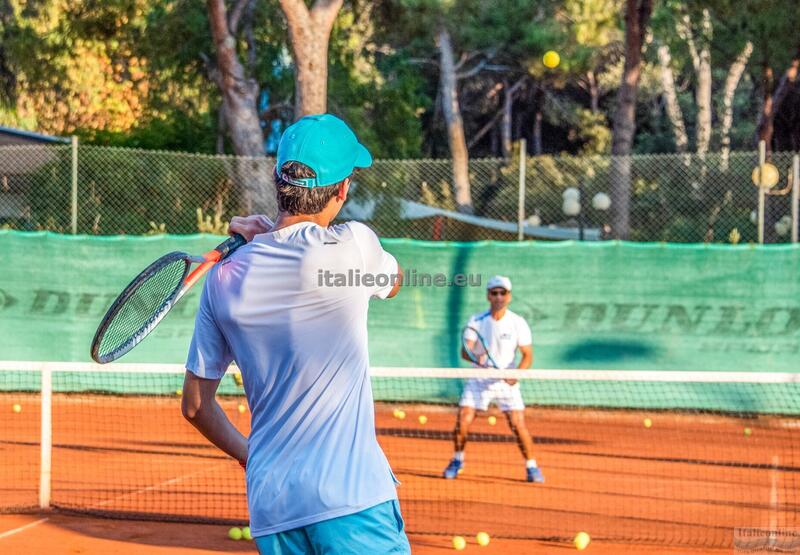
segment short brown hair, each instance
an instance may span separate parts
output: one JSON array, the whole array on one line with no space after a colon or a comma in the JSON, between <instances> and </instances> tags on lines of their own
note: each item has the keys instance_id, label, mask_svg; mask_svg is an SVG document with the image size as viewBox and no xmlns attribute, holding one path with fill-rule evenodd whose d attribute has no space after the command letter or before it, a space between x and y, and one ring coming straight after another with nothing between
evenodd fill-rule
<instances>
[{"instance_id":1,"label":"short brown hair","mask_svg":"<svg viewBox=\"0 0 800 555\"><path fill-rule=\"evenodd\" d=\"M313 170L300 162L291 161L285 163L280 169L276 168L274 177L278 207L280 211L293 215L306 214L316 214L322 211L331 199L338 194L339 187L344 180L329 186L310 188L294 185L283 179L281 175L296 179L313 177L317 176Z\"/></svg>"}]
</instances>

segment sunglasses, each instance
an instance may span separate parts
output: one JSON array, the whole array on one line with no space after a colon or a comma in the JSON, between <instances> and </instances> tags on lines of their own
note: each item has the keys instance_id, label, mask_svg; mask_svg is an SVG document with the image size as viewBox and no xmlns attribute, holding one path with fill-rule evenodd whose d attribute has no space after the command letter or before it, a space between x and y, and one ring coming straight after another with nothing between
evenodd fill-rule
<instances>
[{"instance_id":1,"label":"sunglasses","mask_svg":"<svg viewBox=\"0 0 800 555\"><path fill-rule=\"evenodd\" d=\"M498 289L496 290L492 290L489 292L490 296L506 296L508 292L507 290L502 289Z\"/></svg>"}]
</instances>

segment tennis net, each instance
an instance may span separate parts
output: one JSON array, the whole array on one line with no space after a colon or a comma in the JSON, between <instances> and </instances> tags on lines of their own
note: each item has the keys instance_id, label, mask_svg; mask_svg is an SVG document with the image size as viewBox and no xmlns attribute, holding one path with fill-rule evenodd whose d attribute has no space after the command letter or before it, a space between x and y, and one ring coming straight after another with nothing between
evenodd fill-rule
<instances>
[{"instance_id":1,"label":"tennis net","mask_svg":"<svg viewBox=\"0 0 800 555\"><path fill-rule=\"evenodd\" d=\"M800 528L800 374L780 373L542 370L516 372L469 369L372 368L372 377L378 438L402 484L398 490L409 532L470 535L483 530L496 537L569 539L582 529L598 540L701 546L732 546L735 527ZM243 477L239 465L214 448L180 416L179 399L184 370L180 365L0 362L0 512L34 511L44 508L116 517L244 524L248 520ZM459 397L466 381L475 378L518 378L526 407L523 417L534 441L534 455L547 481L543 484L526 483L524 461L503 414L495 408L479 414L469 431L464 469L456 480L443 480L442 473L453 453L452 439ZM221 383L219 402L236 426L247 434L251 417L233 369Z\"/></svg>"}]
</instances>

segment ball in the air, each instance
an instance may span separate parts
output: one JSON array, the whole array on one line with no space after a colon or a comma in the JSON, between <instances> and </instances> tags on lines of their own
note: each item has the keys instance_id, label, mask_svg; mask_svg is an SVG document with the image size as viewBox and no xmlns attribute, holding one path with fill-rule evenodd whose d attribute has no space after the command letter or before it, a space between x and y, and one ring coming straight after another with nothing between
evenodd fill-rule
<instances>
[{"instance_id":1,"label":"ball in the air","mask_svg":"<svg viewBox=\"0 0 800 555\"><path fill-rule=\"evenodd\" d=\"M560 56L556 51L550 50L545 53L543 57L543 64L547 67L551 69L555 68L559 65L560 61Z\"/></svg>"},{"instance_id":2,"label":"ball in the air","mask_svg":"<svg viewBox=\"0 0 800 555\"><path fill-rule=\"evenodd\" d=\"M492 415L488 417L488 421L489 425L495 425L497 421L496 417Z\"/></svg>"},{"instance_id":3,"label":"ball in the air","mask_svg":"<svg viewBox=\"0 0 800 555\"><path fill-rule=\"evenodd\" d=\"M243 535L242 530L237 527L233 527L229 529L228 533L228 537L233 540L237 541L242 539Z\"/></svg>"},{"instance_id":4,"label":"ball in the air","mask_svg":"<svg viewBox=\"0 0 800 555\"><path fill-rule=\"evenodd\" d=\"M488 533L484 532L479 532L476 536L476 540L479 545L481 546L485 546L489 544L490 542L490 537Z\"/></svg>"},{"instance_id":5,"label":"ball in the air","mask_svg":"<svg viewBox=\"0 0 800 555\"><path fill-rule=\"evenodd\" d=\"M751 428L747 427L745 428L744 429L744 434L745 436L749 436L753 433L752 432Z\"/></svg>"},{"instance_id":6,"label":"ball in the air","mask_svg":"<svg viewBox=\"0 0 800 555\"><path fill-rule=\"evenodd\" d=\"M461 550L465 549L466 545L466 541L464 537L460 536L454 536L452 540L452 542L453 548L457 550Z\"/></svg>"},{"instance_id":7,"label":"ball in the air","mask_svg":"<svg viewBox=\"0 0 800 555\"><path fill-rule=\"evenodd\" d=\"M575 537L573 542L577 550L581 551L585 549L589 544L591 540L590 536L585 532L579 532Z\"/></svg>"},{"instance_id":8,"label":"ball in the air","mask_svg":"<svg viewBox=\"0 0 800 555\"><path fill-rule=\"evenodd\" d=\"M644 426L644 427L649 428L652 426L652 420L649 418L645 418L643 422Z\"/></svg>"},{"instance_id":9,"label":"ball in the air","mask_svg":"<svg viewBox=\"0 0 800 555\"><path fill-rule=\"evenodd\" d=\"M251 533L250 528L251 527L247 526L242 528L242 538L246 540L251 540L253 539Z\"/></svg>"},{"instance_id":10,"label":"ball in the air","mask_svg":"<svg viewBox=\"0 0 800 555\"><path fill-rule=\"evenodd\" d=\"M22 409L22 406L19 404L14 404L12 407L12 411L15 413L20 413Z\"/></svg>"},{"instance_id":11,"label":"ball in the air","mask_svg":"<svg viewBox=\"0 0 800 555\"><path fill-rule=\"evenodd\" d=\"M246 405L240 404L239 403L238 408L239 413L243 413L247 410L245 406Z\"/></svg>"},{"instance_id":12,"label":"ball in the air","mask_svg":"<svg viewBox=\"0 0 800 555\"><path fill-rule=\"evenodd\" d=\"M427 416L423 415L420 415L418 418L419 423L423 425L427 423L428 419Z\"/></svg>"}]
</instances>

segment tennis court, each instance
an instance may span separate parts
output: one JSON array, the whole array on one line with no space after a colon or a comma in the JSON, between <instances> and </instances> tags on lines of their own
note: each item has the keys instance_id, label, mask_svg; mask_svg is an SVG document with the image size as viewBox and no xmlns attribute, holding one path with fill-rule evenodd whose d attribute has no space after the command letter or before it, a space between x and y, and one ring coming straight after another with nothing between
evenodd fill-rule
<instances>
[{"instance_id":1,"label":"tennis court","mask_svg":"<svg viewBox=\"0 0 800 555\"><path fill-rule=\"evenodd\" d=\"M416 553L448 548L453 534L473 538L478 531L490 533L494 550L504 545L512 552L568 546L578 530L590 533L595 548L622 546L627 550L658 546L686 550L732 549L736 527L797 528L800 451L795 410L800 400L797 381L789 374L762 375L715 377L690 373L682 382L624 380L613 374L614 408L595 394L607 381L584 382L580 373L565 371L542 380L543 370L522 388L541 401L528 407L525 420L535 439L536 457L548 480L542 486L525 483L523 462L510 431L498 412L495 425L483 414L470 431L465 470L456 481L443 480L440 475L452 452L451 436L456 410L451 391L459 389L458 369L373 369L378 438L402 484L398 491ZM0 484L3 512L38 512L43 496L58 515L75 512L106 517L215 524L225 550L249 549L246 545L225 539L225 526L247 524L243 476L238 465L211 446L180 415L177 390L182 376L180 365L139 365L138 372L100 371L96 365L47 365L45 373L34 368L13 371L5 363L5 391L0 396L3 463ZM220 403L241 432L248 432L249 412L232 378ZM51 412L50 492L42 492L43 419L42 400ZM745 397L773 414L725 410L726 404L739 403ZM51 397L37 385L47 372L52 382ZM140 524L126 521L113 524L114 530L136 529ZM694 408L662 407L693 402ZM689 388L695 397L676 399ZM682 377L666 373L661 379ZM618 408L624 402L634 408Z\"/></svg>"}]
</instances>

